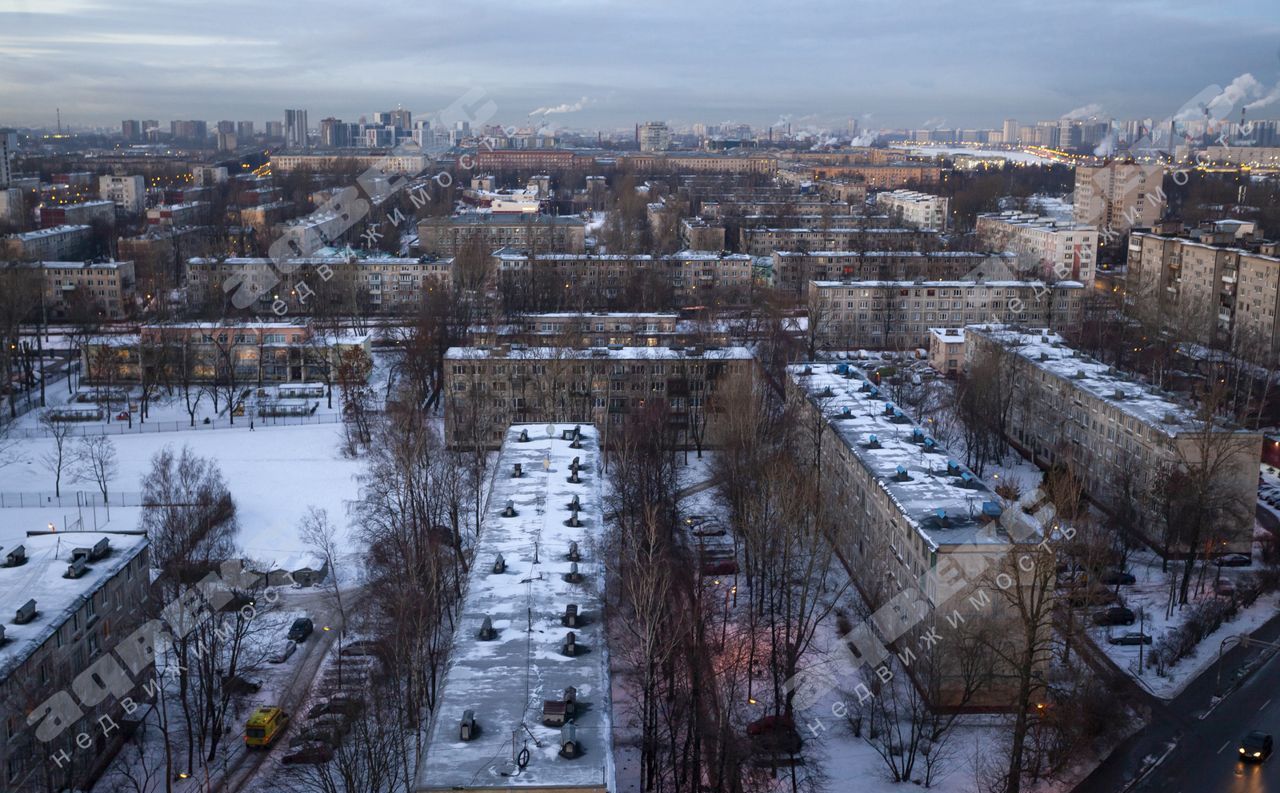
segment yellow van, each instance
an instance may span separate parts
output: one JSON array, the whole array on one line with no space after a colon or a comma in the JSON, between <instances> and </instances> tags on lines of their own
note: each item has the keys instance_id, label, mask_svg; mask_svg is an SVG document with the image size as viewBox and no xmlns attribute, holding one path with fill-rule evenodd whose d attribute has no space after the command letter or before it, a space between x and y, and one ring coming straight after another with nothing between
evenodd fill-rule
<instances>
[{"instance_id":1,"label":"yellow van","mask_svg":"<svg viewBox=\"0 0 1280 793\"><path fill-rule=\"evenodd\" d=\"M280 735L288 724L289 716L281 708L273 706L259 706L247 719L244 741L247 748L270 747Z\"/></svg>"}]
</instances>

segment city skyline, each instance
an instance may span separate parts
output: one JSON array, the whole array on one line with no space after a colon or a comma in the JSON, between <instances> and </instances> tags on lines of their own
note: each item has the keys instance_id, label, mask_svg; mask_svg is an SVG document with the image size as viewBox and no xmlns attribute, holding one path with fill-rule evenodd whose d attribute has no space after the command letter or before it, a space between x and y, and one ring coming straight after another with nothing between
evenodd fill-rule
<instances>
[{"instance_id":1,"label":"city skyline","mask_svg":"<svg viewBox=\"0 0 1280 793\"><path fill-rule=\"evenodd\" d=\"M1051 119L1085 111L1118 118L1165 117L1210 85L1240 88L1244 101L1275 109L1280 77L1276 25L1262 2L1228 2L1207 19L1186 3L1060 10L1010 0L957 11L945 5L870 8L816 1L804 15L779 17L749 4L691 8L663 2L637 7L566 0L538 5L492 4L481 10L446 7L401 7L363 16L328 2L263 8L234 1L213 11L185 1L157 7L126 0L18 0L1 12L0 63L11 78L0 87L1 124L53 127L60 107L63 126L113 126L122 118L278 119L286 107L308 108L314 121L329 115L351 121L380 107L404 106L418 117L431 115L477 87L496 105L495 119L511 124L538 122L569 128L611 129L653 117L679 124L733 120L758 126L832 127L857 118L861 127L993 127L1006 117Z\"/></svg>"}]
</instances>

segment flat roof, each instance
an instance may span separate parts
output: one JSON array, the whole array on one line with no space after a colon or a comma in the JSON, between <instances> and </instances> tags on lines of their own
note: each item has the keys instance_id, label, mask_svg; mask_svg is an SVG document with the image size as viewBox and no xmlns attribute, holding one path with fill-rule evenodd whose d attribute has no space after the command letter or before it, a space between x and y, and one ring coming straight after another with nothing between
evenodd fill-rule
<instances>
[{"instance_id":1,"label":"flat roof","mask_svg":"<svg viewBox=\"0 0 1280 793\"><path fill-rule=\"evenodd\" d=\"M4 680L54 635L55 631L83 606L87 597L98 590L143 551L148 541L143 533L77 532L49 532L22 537L10 534L2 538L1 555L6 555L20 545L24 546L27 563L13 567L0 567L0 603L4 604L3 622L5 641L0 646L0 680ZM64 577L75 548L91 547L103 539L109 540L110 552L104 558L89 562L87 573L74 579ZM14 622L15 611L34 598L37 613L32 621L21 625ZM139 570L136 575L149 576L149 570Z\"/></svg>"},{"instance_id":2,"label":"flat roof","mask_svg":"<svg viewBox=\"0 0 1280 793\"><path fill-rule=\"evenodd\" d=\"M686 348L635 346L623 346L580 348L554 347L522 347L505 348L479 347L453 347L446 350L445 358L452 360L475 360L493 358L538 360L585 360L613 358L627 360L670 360L674 359L703 360L748 360L754 357L752 351L745 347L706 347L700 352L694 352L692 347Z\"/></svg>"},{"instance_id":3,"label":"flat roof","mask_svg":"<svg viewBox=\"0 0 1280 793\"><path fill-rule=\"evenodd\" d=\"M593 426L528 424L509 427L498 461L449 659L416 786L418 790L483 789L615 789L611 738L612 716L608 656L600 594L604 569L599 557L603 524L602 477L597 433ZM583 754L573 760L559 756L561 729L542 724L543 700L561 700L567 687L576 688L578 705L573 721ZM579 543L581 583L566 582L569 542ZM460 722L466 710L472 710L480 730L470 741L459 740ZM560 620L568 604L577 604L580 626L569 629ZM560 646L572 629L582 652L566 657ZM581 501L580 527L567 526L573 496ZM498 634L493 640L480 640L478 633L486 616ZM581 426L581 448L574 449L563 434ZM581 484L569 483L572 458L579 458ZM529 751L528 765L520 769L512 759L522 748ZM497 575L492 570L498 553L505 559L506 571ZM514 517L501 516L508 501L514 503ZM524 468L521 478L511 476L517 462ZM518 440L523 430L529 440Z\"/></svg>"},{"instance_id":4,"label":"flat roof","mask_svg":"<svg viewBox=\"0 0 1280 793\"><path fill-rule=\"evenodd\" d=\"M900 287L959 287L963 288L986 287L996 288L1005 287L1017 288L1021 287L1032 288L1037 287L1047 289L1065 289L1084 288L1083 283L1076 281L1060 281L1048 284L1040 280L1001 280L954 279L948 280L812 280L810 283L821 288L893 286Z\"/></svg>"},{"instance_id":5,"label":"flat roof","mask_svg":"<svg viewBox=\"0 0 1280 793\"><path fill-rule=\"evenodd\" d=\"M931 447L927 442L933 436L907 417L869 378L861 366L873 370L881 365L881 361L837 363L816 362L788 365L788 377L827 418L827 425L894 503L909 526L922 537L931 550L960 544L1005 545L1016 542L1001 525L1002 500L966 467L934 441ZM1020 521L1031 528L1022 535L1038 534L1040 529L1032 517L1020 512L1002 519ZM879 446L869 446L873 434ZM945 512L945 520L939 520L939 509ZM984 520L984 511L996 510Z\"/></svg>"},{"instance_id":6,"label":"flat roof","mask_svg":"<svg viewBox=\"0 0 1280 793\"><path fill-rule=\"evenodd\" d=\"M1192 408L1153 386L1139 381L1068 346L1060 335L1049 330L1037 329L1022 330L1002 325L969 325L966 331L990 339L1019 355L1035 367L1069 383L1072 387L1087 393L1171 437L1187 432L1196 432L1200 425Z\"/></svg>"},{"instance_id":7,"label":"flat roof","mask_svg":"<svg viewBox=\"0 0 1280 793\"><path fill-rule=\"evenodd\" d=\"M492 225L499 226L547 225L578 226L585 227L585 223L582 219L570 216L517 214L468 213L467 214L444 217L428 217L417 222L421 225L444 226Z\"/></svg>"}]
</instances>

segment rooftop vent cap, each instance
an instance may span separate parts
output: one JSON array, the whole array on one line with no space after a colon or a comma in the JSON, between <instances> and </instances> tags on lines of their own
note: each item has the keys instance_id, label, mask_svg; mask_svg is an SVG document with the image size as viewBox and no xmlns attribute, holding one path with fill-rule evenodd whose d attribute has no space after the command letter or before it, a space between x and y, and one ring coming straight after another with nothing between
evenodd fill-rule
<instances>
[{"instance_id":1,"label":"rooftop vent cap","mask_svg":"<svg viewBox=\"0 0 1280 793\"><path fill-rule=\"evenodd\" d=\"M15 567L24 564L26 561L25 546L19 545L9 551L6 555L4 565L6 567Z\"/></svg>"},{"instance_id":2,"label":"rooftop vent cap","mask_svg":"<svg viewBox=\"0 0 1280 793\"><path fill-rule=\"evenodd\" d=\"M494 628L490 617L486 615L483 620L482 625L478 633L478 638L483 641L489 641L495 639L497 634Z\"/></svg>"},{"instance_id":3,"label":"rooftop vent cap","mask_svg":"<svg viewBox=\"0 0 1280 793\"><path fill-rule=\"evenodd\" d=\"M506 568L505 560L501 553L500 553L495 556L495 558L492 569L494 574L501 574L505 572Z\"/></svg>"},{"instance_id":4,"label":"rooftop vent cap","mask_svg":"<svg viewBox=\"0 0 1280 793\"><path fill-rule=\"evenodd\" d=\"M465 710L460 721L460 730L459 737L461 741L471 741L478 733L478 726L472 709Z\"/></svg>"},{"instance_id":5,"label":"rooftop vent cap","mask_svg":"<svg viewBox=\"0 0 1280 793\"><path fill-rule=\"evenodd\" d=\"M14 621L17 624L22 625L31 622L37 614L35 599L30 599L22 606L17 610Z\"/></svg>"}]
</instances>

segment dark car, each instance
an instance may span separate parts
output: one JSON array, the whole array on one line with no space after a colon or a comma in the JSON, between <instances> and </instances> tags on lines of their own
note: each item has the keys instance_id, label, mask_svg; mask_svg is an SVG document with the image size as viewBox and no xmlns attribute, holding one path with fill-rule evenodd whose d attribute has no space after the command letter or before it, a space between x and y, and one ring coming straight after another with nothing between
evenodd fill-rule
<instances>
[{"instance_id":1,"label":"dark car","mask_svg":"<svg viewBox=\"0 0 1280 793\"><path fill-rule=\"evenodd\" d=\"M753 749L757 754L770 755L796 754L801 748L803 741L791 718L784 716L768 716L753 722L747 726L747 734Z\"/></svg>"},{"instance_id":2,"label":"dark car","mask_svg":"<svg viewBox=\"0 0 1280 793\"><path fill-rule=\"evenodd\" d=\"M1111 607L1094 614L1093 619L1094 623L1098 625L1131 625L1136 621L1136 617L1133 611L1124 607Z\"/></svg>"},{"instance_id":3,"label":"dark car","mask_svg":"<svg viewBox=\"0 0 1280 793\"><path fill-rule=\"evenodd\" d=\"M1099 579L1103 584L1110 585L1132 585L1136 583L1136 577L1127 572L1118 570L1109 570L1102 573Z\"/></svg>"},{"instance_id":4,"label":"dark car","mask_svg":"<svg viewBox=\"0 0 1280 793\"><path fill-rule=\"evenodd\" d=\"M350 693L336 693L319 701L308 711L307 718L314 718L329 714L339 714L352 719L357 716L364 710L365 704L363 699Z\"/></svg>"},{"instance_id":5,"label":"dark car","mask_svg":"<svg viewBox=\"0 0 1280 793\"><path fill-rule=\"evenodd\" d=\"M1082 586L1072 587L1067 597L1068 603L1074 607L1107 605L1118 601L1118 597L1114 591L1106 587L1094 585L1095 586Z\"/></svg>"},{"instance_id":6,"label":"dark car","mask_svg":"<svg viewBox=\"0 0 1280 793\"><path fill-rule=\"evenodd\" d=\"M1217 596L1224 597L1234 597L1236 593L1236 589L1235 585L1232 581L1223 579L1216 582L1214 591Z\"/></svg>"},{"instance_id":7,"label":"dark car","mask_svg":"<svg viewBox=\"0 0 1280 793\"><path fill-rule=\"evenodd\" d=\"M299 618L294 621L289 630L288 634L288 638L296 642L302 642L306 640L314 630L314 626L313 621L309 618Z\"/></svg>"},{"instance_id":8,"label":"dark car","mask_svg":"<svg viewBox=\"0 0 1280 793\"><path fill-rule=\"evenodd\" d=\"M334 749L329 744L317 741L301 745L282 758L282 762L287 765L298 764L317 764L329 762L334 757Z\"/></svg>"},{"instance_id":9,"label":"dark car","mask_svg":"<svg viewBox=\"0 0 1280 793\"><path fill-rule=\"evenodd\" d=\"M342 737L340 733L331 727L323 726L311 726L302 730L300 734L293 738L288 745L292 748L297 748L307 744L316 743L322 743L336 748L341 742Z\"/></svg>"},{"instance_id":10,"label":"dark car","mask_svg":"<svg viewBox=\"0 0 1280 793\"><path fill-rule=\"evenodd\" d=\"M1250 566L1252 562L1250 556L1243 554L1229 554L1216 558L1214 563L1220 567L1243 567Z\"/></svg>"},{"instance_id":11,"label":"dark car","mask_svg":"<svg viewBox=\"0 0 1280 793\"><path fill-rule=\"evenodd\" d=\"M1241 760L1247 762L1263 762L1272 754L1273 742L1272 735L1255 730L1248 733L1241 741L1238 753Z\"/></svg>"},{"instance_id":12,"label":"dark car","mask_svg":"<svg viewBox=\"0 0 1280 793\"><path fill-rule=\"evenodd\" d=\"M1113 645L1131 646L1136 645L1151 645L1153 641L1152 635L1140 632L1126 632L1108 637L1108 642Z\"/></svg>"}]
</instances>

